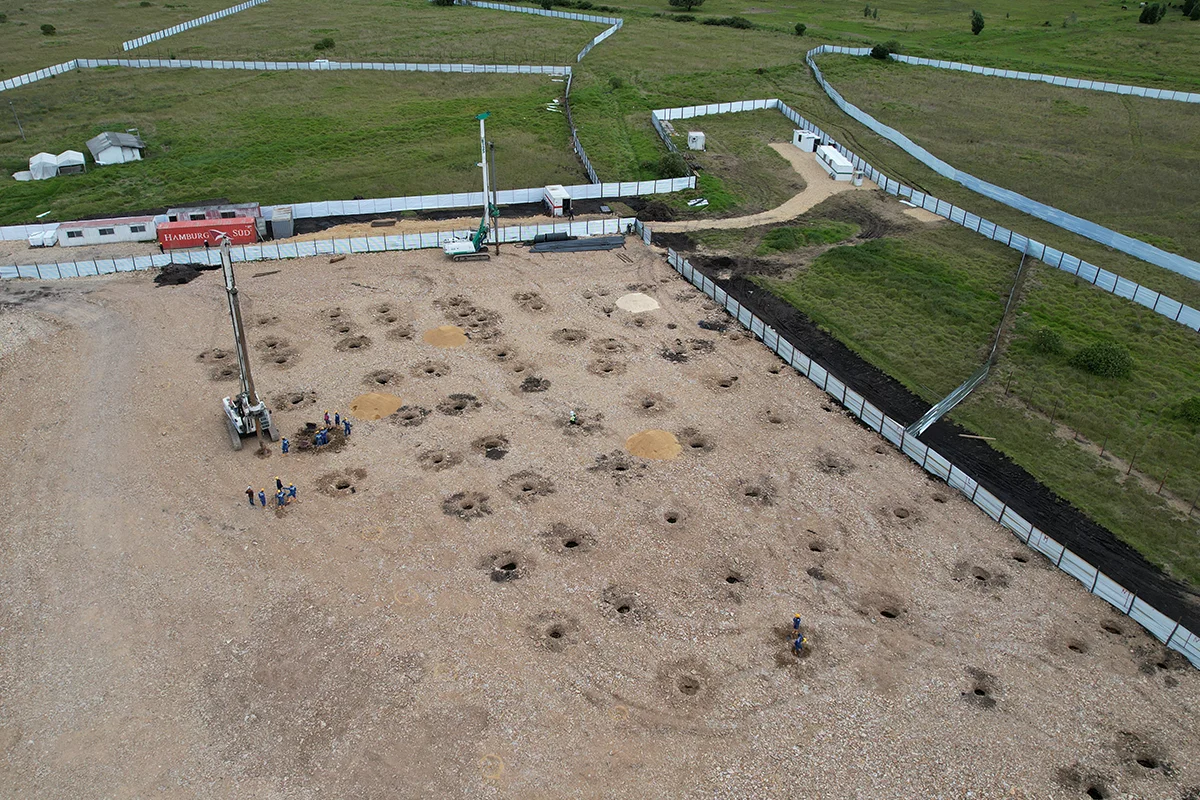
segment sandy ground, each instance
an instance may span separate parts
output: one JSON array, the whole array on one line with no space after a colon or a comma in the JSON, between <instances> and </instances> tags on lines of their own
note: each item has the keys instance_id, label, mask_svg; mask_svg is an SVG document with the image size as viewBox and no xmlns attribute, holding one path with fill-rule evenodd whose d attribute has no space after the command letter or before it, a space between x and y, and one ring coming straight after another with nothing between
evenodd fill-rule
<instances>
[{"instance_id":1,"label":"sandy ground","mask_svg":"<svg viewBox=\"0 0 1200 800\"><path fill-rule=\"evenodd\" d=\"M736 328L717 334L696 324L725 318L652 252L630 239L627 264L614 253L532 255L515 247L489 262L452 264L433 251L297 260L241 285L258 384L287 434L369 392L397 395L405 404L392 418L357 422L344 448L282 455L230 450L219 408L231 343L225 299L215 272L182 286L155 288L148 274L0 287L0 399L10 425L0 475L8 507L0 538L0 796L15 798L605 797L914 798L1180 798L1200 783L1200 674L828 403L814 388ZM683 445L677 459L642 460L622 451L631 435L666 430ZM247 507L245 486L272 488L274 475L299 486L298 502L282 511ZM460 348L426 345L422 333L450 323L473 333ZM635 316L614 306L630 290L653 295L662 308ZM802 659L788 651L793 613L811 642Z\"/></svg>"},{"instance_id":2,"label":"sandy ground","mask_svg":"<svg viewBox=\"0 0 1200 800\"><path fill-rule=\"evenodd\" d=\"M852 181L835 181L816 163L814 154L804 152L790 143L771 143L771 147L790 163L795 171L802 176L806 184L806 188L778 207L758 214L732 218L704 219L654 223L653 227L656 232L680 232L716 229L740 229L792 220L832 196L849 191L877 190L878 186L873 182L864 179L862 186L854 186Z\"/></svg>"}]
</instances>

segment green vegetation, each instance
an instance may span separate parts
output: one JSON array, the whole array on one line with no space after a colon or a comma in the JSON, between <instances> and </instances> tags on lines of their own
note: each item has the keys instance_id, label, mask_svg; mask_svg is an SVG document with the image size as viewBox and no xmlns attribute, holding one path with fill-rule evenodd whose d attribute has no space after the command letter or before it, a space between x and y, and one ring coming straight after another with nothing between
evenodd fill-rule
<instances>
[{"instance_id":1,"label":"green vegetation","mask_svg":"<svg viewBox=\"0 0 1200 800\"><path fill-rule=\"evenodd\" d=\"M971 13L970 22L972 34L977 36L981 33L985 26L985 21L983 15L977 10L973 10Z\"/></svg>"},{"instance_id":2,"label":"green vegetation","mask_svg":"<svg viewBox=\"0 0 1200 800\"><path fill-rule=\"evenodd\" d=\"M1200 230L1195 223L1200 207L1192 178L1200 172L1200 149L1196 149L1194 132L1200 129L1200 106L1070 89L892 63L883 65L848 57L828 57L821 62L826 76L849 101L899 130L944 160L978 177L1185 256L1200 260ZM1081 124L1091 133L1081 136Z\"/></svg>"},{"instance_id":3,"label":"green vegetation","mask_svg":"<svg viewBox=\"0 0 1200 800\"><path fill-rule=\"evenodd\" d=\"M313 49L319 51L329 50L335 47L335 41L330 37L325 37L314 44Z\"/></svg>"},{"instance_id":4,"label":"green vegetation","mask_svg":"<svg viewBox=\"0 0 1200 800\"><path fill-rule=\"evenodd\" d=\"M42 24L40 27L41 33L46 36L51 36L55 35L56 31L55 25L48 24Z\"/></svg>"},{"instance_id":5,"label":"green vegetation","mask_svg":"<svg viewBox=\"0 0 1200 800\"><path fill-rule=\"evenodd\" d=\"M829 250L789 279L759 278L761 285L788 301L861 355L930 402L942 398L982 364L1001 316L1019 258L1008 249L960 229L945 227L900 238L877 239Z\"/></svg>"},{"instance_id":6,"label":"green vegetation","mask_svg":"<svg viewBox=\"0 0 1200 800\"><path fill-rule=\"evenodd\" d=\"M1165 4L1159 3L1150 3L1142 8L1138 21L1140 23L1153 25L1161 21L1166 14L1167 8Z\"/></svg>"},{"instance_id":7,"label":"green vegetation","mask_svg":"<svg viewBox=\"0 0 1200 800\"><path fill-rule=\"evenodd\" d=\"M803 36L807 30L807 25L803 23L796 23L795 28L795 34L798 36Z\"/></svg>"},{"instance_id":8,"label":"green vegetation","mask_svg":"<svg viewBox=\"0 0 1200 800\"><path fill-rule=\"evenodd\" d=\"M598 24L460 6L436 7L424 0L379 0L338 3L314 3L309 0L271 0L270 4L245 11L232 18L180 33L161 43L181 59L242 57L266 60L302 61L312 58L313 40L328 37L337 41L337 58L342 61L461 62L480 64L575 64L575 54L604 28Z\"/></svg>"},{"instance_id":9,"label":"green vegetation","mask_svg":"<svg viewBox=\"0 0 1200 800\"><path fill-rule=\"evenodd\" d=\"M17 99L30 138L25 144L17 136L0 143L0 168L23 169L29 153L77 148L97 132L138 127L148 146L145 162L88 169L88 173L26 183L8 181L0 195L0 222L27 220L30 209L52 210L59 219L168 206L202 198L227 197L232 200L274 203L478 190L478 124L473 117L482 109L493 111L487 132L497 141L496 160L501 187L587 181L568 144L565 117L540 108L556 85L543 76L405 74L400 80L388 73L212 72L107 69L72 73L6 94Z\"/></svg>"},{"instance_id":10,"label":"green vegetation","mask_svg":"<svg viewBox=\"0 0 1200 800\"><path fill-rule=\"evenodd\" d=\"M676 8L682 8L689 11L703 4L705 0L668 0L670 6Z\"/></svg>"},{"instance_id":11,"label":"green vegetation","mask_svg":"<svg viewBox=\"0 0 1200 800\"><path fill-rule=\"evenodd\" d=\"M706 151L687 153L694 161L699 173L697 191L674 194L666 199L682 218L759 212L778 206L803 189L805 183L785 159L769 147L769 143L790 142L792 128L790 122L776 112L761 111L736 114L714 115L678 121L674 140L679 149L686 150L688 130L704 131L706 138ZM688 207L686 201L697 197L708 199L708 205L700 209Z\"/></svg>"},{"instance_id":12,"label":"green vegetation","mask_svg":"<svg viewBox=\"0 0 1200 800\"><path fill-rule=\"evenodd\" d=\"M132 0L46 0L37 3L7 4L4 8L8 24L4 31L3 45L0 49L0 80L81 57L100 58L113 56L120 51L121 42L220 10L234 4L228 0L190 0L185 4L152 6ZM53 36L44 36L41 25L50 25L56 30ZM230 19L212 25L230 25ZM203 28L213 30L211 25Z\"/></svg>"},{"instance_id":13,"label":"green vegetation","mask_svg":"<svg viewBox=\"0 0 1200 800\"><path fill-rule=\"evenodd\" d=\"M847 240L858 233L860 227L852 223L823 220L819 220L800 226L774 228L766 233L756 251L760 256L778 252L785 252L810 246L831 244Z\"/></svg>"},{"instance_id":14,"label":"green vegetation","mask_svg":"<svg viewBox=\"0 0 1200 800\"><path fill-rule=\"evenodd\" d=\"M1036 264L1029 276L1012 340L997 362L991 381L951 414L957 421L997 440L993 443L1061 495L1174 575L1200 585L1200 520L1186 518L1190 505L1200 490L1200 375L1195 371L1197 335L1138 305L1097 292L1067 274ZM1082 353L1099 354L1094 364L1104 377L1078 365ZM1046 350L1044 331L1052 331L1062 345Z\"/></svg>"}]
</instances>

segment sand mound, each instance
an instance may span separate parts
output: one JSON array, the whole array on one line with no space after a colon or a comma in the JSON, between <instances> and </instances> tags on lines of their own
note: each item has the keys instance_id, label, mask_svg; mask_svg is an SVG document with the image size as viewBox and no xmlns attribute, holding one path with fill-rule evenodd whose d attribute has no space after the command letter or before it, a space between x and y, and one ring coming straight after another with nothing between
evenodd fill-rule
<instances>
[{"instance_id":1,"label":"sand mound","mask_svg":"<svg viewBox=\"0 0 1200 800\"><path fill-rule=\"evenodd\" d=\"M467 341L466 334L462 328L452 325L443 325L425 332L422 337L424 342L433 346L441 348L453 348L463 346Z\"/></svg>"},{"instance_id":2,"label":"sand mound","mask_svg":"<svg viewBox=\"0 0 1200 800\"><path fill-rule=\"evenodd\" d=\"M625 449L633 455L642 458L656 460L668 460L676 458L681 450L681 446L676 438L672 433L661 430L652 429L642 431L629 437L625 444Z\"/></svg>"},{"instance_id":3,"label":"sand mound","mask_svg":"<svg viewBox=\"0 0 1200 800\"><path fill-rule=\"evenodd\" d=\"M371 392L356 397L350 404L350 411L357 418L361 420L377 420L395 413L403 404L401 398L390 394Z\"/></svg>"},{"instance_id":4,"label":"sand mound","mask_svg":"<svg viewBox=\"0 0 1200 800\"><path fill-rule=\"evenodd\" d=\"M616 306L631 313L638 313L650 311L658 309L660 305L655 299L643 293L637 292L624 295L616 301Z\"/></svg>"}]
</instances>

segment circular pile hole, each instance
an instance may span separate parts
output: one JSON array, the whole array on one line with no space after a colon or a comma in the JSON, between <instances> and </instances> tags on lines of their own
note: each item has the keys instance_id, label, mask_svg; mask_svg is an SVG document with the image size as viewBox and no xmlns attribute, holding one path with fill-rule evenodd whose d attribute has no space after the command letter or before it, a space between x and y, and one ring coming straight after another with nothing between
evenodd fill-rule
<instances>
[{"instance_id":1,"label":"circular pile hole","mask_svg":"<svg viewBox=\"0 0 1200 800\"><path fill-rule=\"evenodd\" d=\"M701 683L695 676L685 675L678 678L677 685L678 691L685 696L696 696L700 691L701 687Z\"/></svg>"}]
</instances>

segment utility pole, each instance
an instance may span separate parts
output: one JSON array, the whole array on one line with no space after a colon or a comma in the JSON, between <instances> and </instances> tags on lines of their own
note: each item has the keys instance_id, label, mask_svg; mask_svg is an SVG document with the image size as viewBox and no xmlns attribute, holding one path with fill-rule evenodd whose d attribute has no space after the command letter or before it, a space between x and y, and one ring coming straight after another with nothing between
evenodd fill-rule
<instances>
[{"instance_id":1,"label":"utility pole","mask_svg":"<svg viewBox=\"0 0 1200 800\"><path fill-rule=\"evenodd\" d=\"M27 141L20 121L14 106L13 101L9 100L9 105L14 115L14 119L15 119L23 141Z\"/></svg>"}]
</instances>

